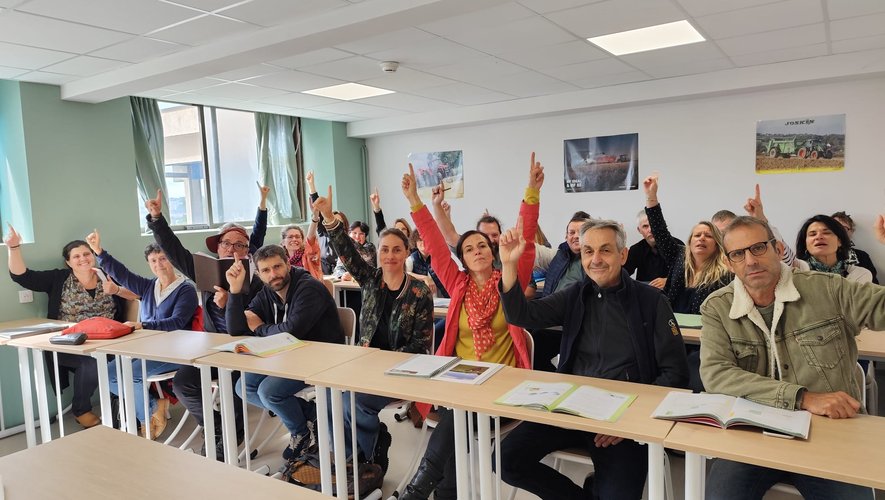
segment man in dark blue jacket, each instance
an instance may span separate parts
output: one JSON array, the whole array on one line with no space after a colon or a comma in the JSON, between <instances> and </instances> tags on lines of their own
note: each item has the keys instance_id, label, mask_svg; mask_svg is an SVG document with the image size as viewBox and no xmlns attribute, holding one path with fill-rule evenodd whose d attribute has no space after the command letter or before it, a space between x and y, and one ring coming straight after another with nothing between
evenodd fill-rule
<instances>
[{"instance_id":1,"label":"man in dark blue jacket","mask_svg":"<svg viewBox=\"0 0 885 500\"><path fill-rule=\"evenodd\" d=\"M508 323L528 328L563 327L558 371L564 373L674 387L684 387L688 380L688 369L683 342L674 317L665 297L654 288L631 279L622 268L627 257L626 236L617 221L591 219L582 225L580 231L581 264L588 279L538 300L528 302L516 282L516 264L526 244L517 231L509 230L501 239L500 250L503 266L500 287L503 308ZM595 498L604 499L641 499L647 472L647 451L636 442L616 437L524 422L503 441L501 472L503 481L547 499ZM596 475L582 487L539 461L550 452L577 446L585 446L594 463Z\"/></svg>"}]
</instances>

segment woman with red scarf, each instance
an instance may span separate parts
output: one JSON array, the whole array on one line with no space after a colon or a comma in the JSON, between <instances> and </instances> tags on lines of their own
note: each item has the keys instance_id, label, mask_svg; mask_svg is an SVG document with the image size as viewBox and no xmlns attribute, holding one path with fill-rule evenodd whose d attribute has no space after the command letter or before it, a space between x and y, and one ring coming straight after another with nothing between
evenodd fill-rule
<instances>
[{"instance_id":1,"label":"woman with red scarf","mask_svg":"<svg viewBox=\"0 0 885 500\"><path fill-rule=\"evenodd\" d=\"M461 235L455 250L465 269L461 271L452 257L444 238L428 209L419 198L414 170L411 164L402 181L402 190L411 207L412 215L431 258L431 266L451 296L444 337L436 354L448 356L454 355L469 360L480 360L524 368L532 368L523 328L507 324L499 299L498 286L502 272L494 267L495 255L489 237L478 231L468 231ZM456 499L453 413L449 410L441 409L439 422L430 439L427 450L417 471L400 500L427 499L432 492L436 500ZM533 243L537 228L539 204L539 192L544 180L543 168L532 153L528 188L520 208L525 240ZM529 242L519 262L518 276L521 287L527 286L530 279L534 260L534 244Z\"/></svg>"}]
</instances>

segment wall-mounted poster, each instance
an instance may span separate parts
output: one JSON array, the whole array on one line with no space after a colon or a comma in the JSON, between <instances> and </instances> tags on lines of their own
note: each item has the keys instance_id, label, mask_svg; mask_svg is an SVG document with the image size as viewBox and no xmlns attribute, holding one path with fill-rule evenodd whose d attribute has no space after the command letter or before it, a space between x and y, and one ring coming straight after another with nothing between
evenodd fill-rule
<instances>
[{"instance_id":1,"label":"wall-mounted poster","mask_svg":"<svg viewBox=\"0 0 885 500\"><path fill-rule=\"evenodd\" d=\"M414 169L418 187L418 193L421 198L429 201L432 195L431 190L442 182L446 188L445 199L462 198L464 192L462 150L454 151L410 153L408 159Z\"/></svg>"},{"instance_id":2,"label":"wall-mounted poster","mask_svg":"<svg viewBox=\"0 0 885 500\"><path fill-rule=\"evenodd\" d=\"M638 133L564 140L564 180L565 192L572 193L599 191L634 190L638 189L639 170L638 159Z\"/></svg>"},{"instance_id":3,"label":"wall-mounted poster","mask_svg":"<svg viewBox=\"0 0 885 500\"><path fill-rule=\"evenodd\" d=\"M787 119L758 121L756 136L756 172L761 174L778 173L793 173L842 170L844 166L845 150L845 114Z\"/></svg>"}]
</instances>

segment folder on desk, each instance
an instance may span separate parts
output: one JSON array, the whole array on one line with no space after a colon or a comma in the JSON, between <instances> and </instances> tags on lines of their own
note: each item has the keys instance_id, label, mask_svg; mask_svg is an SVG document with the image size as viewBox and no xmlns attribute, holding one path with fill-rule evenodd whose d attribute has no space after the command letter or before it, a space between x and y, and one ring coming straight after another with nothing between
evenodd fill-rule
<instances>
[{"instance_id":1,"label":"folder on desk","mask_svg":"<svg viewBox=\"0 0 885 500\"><path fill-rule=\"evenodd\" d=\"M69 325L65 323L43 323L26 327L8 328L0 330L0 338L11 340L14 339L26 337L59 331L64 329Z\"/></svg>"}]
</instances>

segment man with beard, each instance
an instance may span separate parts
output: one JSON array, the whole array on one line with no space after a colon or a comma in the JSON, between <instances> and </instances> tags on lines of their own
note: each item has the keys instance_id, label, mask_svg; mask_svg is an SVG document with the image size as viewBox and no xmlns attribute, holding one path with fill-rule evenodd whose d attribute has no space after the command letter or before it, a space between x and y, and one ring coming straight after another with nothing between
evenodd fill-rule
<instances>
[{"instance_id":1,"label":"man with beard","mask_svg":"<svg viewBox=\"0 0 885 500\"><path fill-rule=\"evenodd\" d=\"M305 269L290 266L284 249L278 245L266 245L258 250L253 257L258 274L264 286L246 307L248 289L245 283L249 272L238 260L226 273L230 294L225 315L229 333L235 335L268 336L284 332L306 341L344 344L344 336L334 301L322 283L314 278ZM290 444L283 452L283 459L300 456L314 442L313 427L308 425L308 421L315 422L316 412L314 405L294 395L307 386L303 381L246 373L245 377L246 395L241 394L241 384L236 385L237 393L251 404L270 410L280 417L291 436Z\"/></svg>"}]
</instances>

